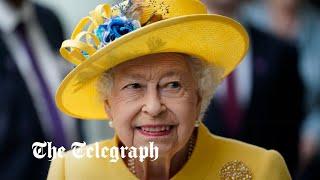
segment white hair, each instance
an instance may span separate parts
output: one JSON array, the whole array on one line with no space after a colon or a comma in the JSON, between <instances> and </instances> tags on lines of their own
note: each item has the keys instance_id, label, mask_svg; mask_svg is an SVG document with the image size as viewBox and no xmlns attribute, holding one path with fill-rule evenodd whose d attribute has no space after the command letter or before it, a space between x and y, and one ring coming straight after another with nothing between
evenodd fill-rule
<instances>
[{"instance_id":1,"label":"white hair","mask_svg":"<svg viewBox=\"0 0 320 180\"><path fill-rule=\"evenodd\" d=\"M191 68L193 77L198 83L198 89L199 95L201 99L201 107L199 116L197 120L202 120L214 94L219 84L221 83L224 70L222 68L213 66L204 61L203 61L198 58L183 54L188 62ZM97 84L97 89L100 96L101 100L105 101L110 94L113 85L113 81L114 73L112 68L102 74Z\"/></svg>"}]
</instances>

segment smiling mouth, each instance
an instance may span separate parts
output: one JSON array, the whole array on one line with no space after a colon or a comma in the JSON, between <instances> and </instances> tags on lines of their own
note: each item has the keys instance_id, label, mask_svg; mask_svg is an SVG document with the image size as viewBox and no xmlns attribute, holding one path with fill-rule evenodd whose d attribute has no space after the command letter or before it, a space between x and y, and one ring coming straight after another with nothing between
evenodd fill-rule
<instances>
[{"instance_id":1,"label":"smiling mouth","mask_svg":"<svg viewBox=\"0 0 320 180\"><path fill-rule=\"evenodd\" d=\"M170 134L172 130L175 126L173 125L150 125L146 126L139 126L135 128L143 135L146 136L154 136L152 137L158 136L165 136Z\"/></svg>"}]
</instances>

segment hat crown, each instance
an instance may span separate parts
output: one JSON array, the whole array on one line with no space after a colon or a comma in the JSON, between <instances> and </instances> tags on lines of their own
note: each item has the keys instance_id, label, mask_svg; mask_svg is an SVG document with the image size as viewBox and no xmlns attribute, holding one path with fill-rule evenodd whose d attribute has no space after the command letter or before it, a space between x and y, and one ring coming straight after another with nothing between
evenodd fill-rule
<instances>
[{"instance_id":1,"label":"hat crown","mask_svg":"<svg viewBox=\"0 0 320 180\"><path fill-rule=\"evenodd\" d=\"M97 6L94 10L90 12L89 16L82 18L74 30L70 39L63 42L60 51L61 55L67 60L76 65L77 65L88 59L96 52L118 38L137 29L159 21L176 17L197 14L206 14L207 12L206 7L198 0L124 0L120 0L110 6L109 4L102 4Z\"/></svg>"},{"instance_id":2,"label":"hat crown","mask_svg":"<svg viewBox=\"0 0 320 180\"><path fill-rule=\"evenodd\" d=\"M157 19L160 18L160 20L179 16L195 14L204 14L206 13L206 9L204 5L197 0L128 0L123 2L127 3L131 3L138 6L137 11L141 13L140 16L140 21L143 25L144 24L151 20L151 22L153 18Z\"/></svg>"}]
</instances>

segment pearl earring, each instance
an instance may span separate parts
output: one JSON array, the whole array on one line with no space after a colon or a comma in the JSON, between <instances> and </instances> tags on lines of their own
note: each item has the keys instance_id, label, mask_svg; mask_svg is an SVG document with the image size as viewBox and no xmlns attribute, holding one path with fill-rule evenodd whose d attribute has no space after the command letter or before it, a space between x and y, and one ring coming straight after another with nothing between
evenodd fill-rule
<instances>
[{"instance_id":1,"label":"pearl earring","mask_svg":"<svg viewBox=\"0 0 320 180\"><path fill-rule=\"evenodd\" d=\"M113 128L113 121L111 120L110 119L108 123L110 128Z\"/></svg>"},{"instance_id":2,"label":"pearl earring","mask_svg":"<svg viewBox=\"0 0 320 180\"><path fill-rule=\"evenodd\" d=\"M196 120L194 125L195 127L199 127L201 122L200 120Z\"/></svg>"}]
</instances>

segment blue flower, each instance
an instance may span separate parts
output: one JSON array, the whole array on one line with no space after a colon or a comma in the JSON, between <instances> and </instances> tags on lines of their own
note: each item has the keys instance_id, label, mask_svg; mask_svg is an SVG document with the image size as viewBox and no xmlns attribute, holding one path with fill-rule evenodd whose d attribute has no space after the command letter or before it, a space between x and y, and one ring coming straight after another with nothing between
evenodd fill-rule
<instances>
[{"instance_id":1,"label":"blue flower","mask_svg":"<svg viewBox=\"0 0 320 180\"><path fill-rule=\"evenodd\" d=\"M140 28L140 24L138 21L134 20L127 19L125 16L117 16L106 20L106 22L98 27L95 32L101 43L101 46L104 46L118 38L122 36L139 28Z\"/></svg>"},{"instance_id":2,"label":"blue flower","mask_svg":"<svg viewBox=\"0 0 320 180\"><path fill-rule=\"evenodd\" d=\"M88 59L90 57L88 53L85 51L81 51L82 55L86 58Z\"/></svg>"}]
</instances>

